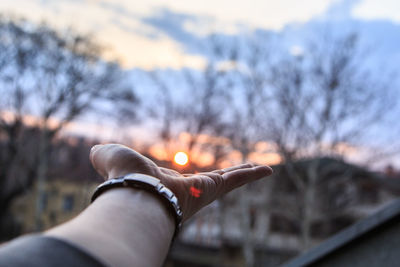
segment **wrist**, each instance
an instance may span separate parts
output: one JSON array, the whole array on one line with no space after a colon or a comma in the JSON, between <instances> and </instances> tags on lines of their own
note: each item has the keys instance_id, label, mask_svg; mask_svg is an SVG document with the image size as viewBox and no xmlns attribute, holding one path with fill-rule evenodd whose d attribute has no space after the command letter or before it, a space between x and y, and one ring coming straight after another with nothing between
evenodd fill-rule
<instances>
[{"instance_id":1,"label":"wrist","mask_svg":"<svg viewBox=\"0 0 400 267\"><path fill-rule=\"evenodd\" d=\"M113 223L121 224L119 227L130 229L130 225L136 225L136 223L147 226L145 230L155 231L169 239L172 239L175 227L175 220L172 214L166 208L158 197L153 194L143 190L131 188L114 188L116 189L109 190L100 195L96 201L91 204L95 210L103 211L105 209L111 213L109 214L118 214L119 217L113 218ZM138 234L134 228L135 235Z\"/></svg>"},{"instance_id":2,"label":"wrist","mask_svg":"<svg viewBox=\"0 0 400 267\"><path fill-rule=\"evenodd\" d=\"M165 207L160 199L153 194L144 190L125 187L110 189L100 195L96 201L91 204L91 206L98 206L102 210L105 206L109 209L113 209L120 214L123 213L127 220L134 219L139 216L139 214L149 220L155 219L159 219L162 221L166 221L168 225L171 224L174 226L174 216Z\"/></svg>"},{"instance_id":3,"label":"wrist","mask_svg":"<svg viewBox=\"0 0 400 267\"><path fill-rule=\"evenodd\" d=\"M129 188L117 188L105 192L92 204L92 208L103 214L107 212L108 220L107 224L112 223L112 229L108 233L111 246L119 246L119 248L128 255L121 258L125 258L134 256L136 264L139 258L145 262L136 266L161 266L163 260L168 252L169 247L175 231L175 220L173 216L165 207L158 197L144 190ZM112 264L109 266L130 266L126 264ZM147 265L148 261L155 261L154 264Z\"/></svg>"},{"instance_id":4,"label":"wrist","mask_svg":"<svg viewBox=\"0 0 400 267\"><path fill-rule=\"evenodd\" d=\"M182 218L182 212L178 202L177 198L173 192L161 183L160 179L147 175L139 173L131 173L121 177L115 178L108 180L97 187L92 197L92 202L96 200L97 197L108 191L113 190L120 188L137 189L151 193L154 197L158 198L167 210L174 216L175 220L175 237L177 234L181 226Z\"/></svg>"}]
</instances>

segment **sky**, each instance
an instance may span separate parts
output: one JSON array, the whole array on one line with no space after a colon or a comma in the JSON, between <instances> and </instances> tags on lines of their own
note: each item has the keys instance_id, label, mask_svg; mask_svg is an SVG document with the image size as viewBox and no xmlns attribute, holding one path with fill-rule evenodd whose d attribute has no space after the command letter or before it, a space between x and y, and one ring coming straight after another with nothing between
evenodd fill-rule
<instances>
[{"instance_id":1,"label":"sky","mask_svg":"<svg viewBox=\"0 0 400 267\"><path fill-rule=\"evenodd\" d=\"M146 88L145 70L164 69L167 75L173 76L174 71L185 67L200 68L206 64L207 56L200 47L210 33L216 33L222 36L228 41L232 38L245 38L252 34L271 34L279 37L280 45L286 45L289 49L296 51L305 37L328 24L331 31L340 33L356 30L361 36L368 49L374 49L371 64L378 74L381 69L398 69L397 62L400 62L400 1L396 0L304 0L300 1L290 0L248 0L244 1L220 0L93 0L0 0L0 15L23 17L35 22L47 22L50 26L62 29L69 27L83 34L91 33L106 49L105 58L110 59L117 58L125 69L129 72L133 83L140 83L142 88ZM112 128L93 123L91 126L96 134L100 132L106 137L115 137L116 133ZM87 121L84 128L77 123L69 125L71 132L79 133L88 131ZM138 134L143 136L143 127L133 127ZM149 90L141 89L138 94L145 93Z\"/></svg>"},{"instance_id":2,"label":"sky","mask_svg":"<svg viewBox=\"0 0 400 267\"><path fill-rule=\"evenodd\" d=\"M251 0L243 1L221 0L149 0L143 1L133 0L1 0L0 5L0 13L8 15L21 16L37 22L44 21L55 27L65 28L70 27L82 33L92 33L107 49L106 58L112 58L117 57L125 68L138 68L145 69L164 68L199 67L204 65L204 57L187 49L188 43L193 42L211 32L218 32L229 35L239 35L250 31L259 30L281 32L293 25L305 25L311 21L325 20L340 21L351 19L363 22L374 21L382 21L400 25L400 1L394 0L304 0L300 1L290 0Z\"/></svg>"}]
</instances>

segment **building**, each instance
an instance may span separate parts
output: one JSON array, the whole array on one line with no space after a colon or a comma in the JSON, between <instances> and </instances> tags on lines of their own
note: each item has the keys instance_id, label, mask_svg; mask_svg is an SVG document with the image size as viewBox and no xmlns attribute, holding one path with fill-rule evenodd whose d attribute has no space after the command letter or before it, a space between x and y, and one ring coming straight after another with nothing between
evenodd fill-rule
<instances>
[{"instance_id":1,"label":"building","mask_svg":"<svg viewBox=\"0 0 400 267\"><path fill-rule=\"evenodd\" d=\"M243 250L244 243L251 248L255 266L276 266L288 261L303 251L301 233L301 213L303 206L301 195L288 177L285 165L274 166L274 176L247 185L228 194L221 200L214 202L196 214L186 223L168 256L165 267L227 266L232 267L246 265ZM316 246L342 229L380 210L397 197L400 192L400 179L386 176L382 174L369 172L362 168L336 159L319 159L319 179L314 188L315 196L309 235L312 246ZM31 232L39 228L46 229L63 222L75 216L88 205L90 196L98 182L87 180L52 179L46 183L44 193L39 197L34 189L14 203L13 209L17 220L20 224L23 233ZM300 174L306 171L311 161L296 162L294 166ZM37 203L42 212L39 220L34 220Z\"/></svg>"},{"instance_id":2,"label":"building","mask_svg":"<svg viewBox=\"0 0 400 267\"><path fill-rule=\"evenodd\" d=\"M384 267L398 266L400 259L400 200L396 200L380 211L370 216L347 228L306 253L285 264L284 267L315 266L346 266L357 267L362 266L377 267L386 266Z\"/></svg>"},{"instance_id":3,"label":"building","mask_svg":"<svg viewBox=\"0 0 400 267\"><path fill-rule=\"evenodd\" d=\"M15 202L12 208L15 220L20 226L22 234L47 229L64 222L72 218L78 214L88 206L91 194L97 185L97 183L89 182L68 181L63 179L53 179L45 184L44 192L39 196L35 187L31 191L15 201ZM41 210L39 218L36 218L37 207Z\"/></svg>"},{"instance_id":4,"label":"building","mask_svg":"<svg viewBox=\"0 0 400 267\"><path fill-rule=\"evenodd\" d=\"M253 254L255 266L276 266L281 264L305 250L302 241L302 222L301 218L304 207L302 200L302 195L287 175L285 165L274 166L274 176L252 183L227 195L222 201L215 202L194 216L191 220L187 222L180 236L179 240L172 249L169 257L168 266L245 266L243 244L249 244ZM314 247L339 231L372 214L382 209L399 195L400 179L391 178L379 173L370 172L362 168L337 159L329 158L320 158L318 162L317 172L319 176L314 187L314 203L312 207L312 216L309 223L309 231L310 247ZM296 162L294 167L303 178L307 180L306 172L315 159ZM243 209L243 202L247 203L247 209Z\"/></svg>"}]
</instances>

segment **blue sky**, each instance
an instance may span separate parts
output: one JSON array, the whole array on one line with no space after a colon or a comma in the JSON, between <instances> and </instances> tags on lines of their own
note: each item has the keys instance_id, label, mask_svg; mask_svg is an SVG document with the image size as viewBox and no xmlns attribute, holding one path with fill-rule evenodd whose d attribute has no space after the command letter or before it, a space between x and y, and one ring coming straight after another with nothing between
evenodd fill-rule
<instances>
[{"instance_id":1,"label":"blue sky","mask_svg":"<svg viewBox=\"0 0 400 267\"><path fill-rule=\"evenodd\" d=\"M385 53L399 54L400 4L398 0L305 0L301 1L289 0L274 1L270 0L233 1L223 0L205 0L201 1L187 0L149 0L143 1L133 0L1 0L0 5L0 13L22 16L34 21L46 21L56 27L64 28L69 26L84 33L91 32L108 48L106 57L118 57L125 68L141 68L145 69L164 68L198 67L203 65L205 58L194 51L200 40L212 32L216 32L227 35L238 36L256 31L269 31L286 34L290 33L292 37L301 34L315 24L328 21L336 25L358 27L364 31L372 43L380 41ZM391 29L390 36L383 36L389 26ZM391 49L396 51L385 51Z\"/></svg>"}]
</instances>

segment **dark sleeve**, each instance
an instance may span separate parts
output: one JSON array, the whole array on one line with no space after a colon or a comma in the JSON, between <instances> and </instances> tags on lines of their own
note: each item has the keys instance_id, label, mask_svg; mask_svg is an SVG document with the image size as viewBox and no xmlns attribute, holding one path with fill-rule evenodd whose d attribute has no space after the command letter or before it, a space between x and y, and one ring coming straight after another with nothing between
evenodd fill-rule
<instances>
[{"instance_id":1,"label":"dark sleeve","mask_svg":"<svg viewBox=\"0 0 400 267\"><path fill-rule=\"evenodd\" d=\"M87 252L80 248L78 248L71 244L56 238L39 235L29 235L11 241L0 246L0 267L20 267L24 266L35 267L45 267L49 266L66 267L106 267L106 265L102 263Z\"/></svg>"}]
</instances>

